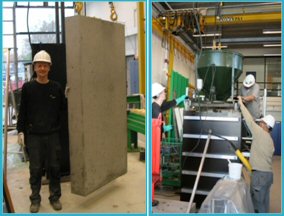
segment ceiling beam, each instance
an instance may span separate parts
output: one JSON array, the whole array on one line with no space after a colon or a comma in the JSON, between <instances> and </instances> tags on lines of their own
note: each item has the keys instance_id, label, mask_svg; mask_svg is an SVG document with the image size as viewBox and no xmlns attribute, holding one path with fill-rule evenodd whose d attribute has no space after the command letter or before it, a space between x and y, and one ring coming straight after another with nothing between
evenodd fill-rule
<instances>
[{"instance_id":1,"label":"ceiling beam","mask_svg":"<svg viewBox=\"0 0 284 216\"><path fill-rule=\"evenodd\" d=\"M172 40L173 43L175 48L187 59L191 62L193 63L195 60L195 54L185 45L180 41L173 35L169 33L171 32L166 31L165 32L159 22L155 19L153 19L152 22L152 31L156 33L157 35L158 36L162 38L165 37L166 41L168 42ZM190 48L192 48L191 46Z\"/></svg>"},{"instance_id":2,"label":"ceiling beam","mask_svg":"<svg viewBox=\"0 0 284 216\"><path fill-rule=\"evenodd\" d=\"M156 2L153 2L152 5L153 6L152 9L152 17L157 17L166 10L164 8L160 3Z\"/></svg>"},{"instance_id":3,"label":"ceiling beam","mask_svg":"<svg viewBox=\"0 0 284 216\"><path fill-rule=\"evenodd\" d=\"M271 42L281 42L281 37L251 37L247 38L221 38L217 40L220 41L222 43L230 44L231 43L254 43Z\"/></svg>"},{"instance_id":4,"label":"ceiling beam","mask_svg":"<svg viewBox=\"0 0 284 216\"><path fill-rule=\"evenodd\" d=\"M223 6L221 6L222 12L231 11L229 10L235 9L239 9L243 11L252 10L252 11L257 10L264 11L273 9L274 10L281 11L281 3L279 2L262 2L257 3L257 2L253 3L253 2L248 3L248 2L244 3L240 2L239 4L235 2L223 2ZM194 4L193 2L168 2L174 12L189 10L197 9L198 10L207 10L207 14L209 15L215 12L217 8L218 2L208 2L206 3L202 2L198 2ZM169 12L172 11L171 9L165 8L165 12Z\"/></svg>"},{"instance_id":5,"label":"ceiling beam","mask_svg":"<svg viewBox=\"0 0 284 216\"><path fill-rule=\"evenodd\" d=\"M281 16L282 16L281 12L276 12L272 13L268 13L250 14L243 14L227 15L223 16L221 15L220 19L217 19L216 16L207 16L203 17L203 21L205 26L218 25L226 25L245 24L251 24L264 23L277 22L281 23Z\"/></svg>"}]
</instances>

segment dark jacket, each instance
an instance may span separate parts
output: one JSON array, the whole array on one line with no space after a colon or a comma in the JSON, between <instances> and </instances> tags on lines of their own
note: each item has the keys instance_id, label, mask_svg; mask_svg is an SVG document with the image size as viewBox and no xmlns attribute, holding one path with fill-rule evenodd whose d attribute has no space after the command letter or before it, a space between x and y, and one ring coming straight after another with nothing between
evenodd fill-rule
<instances>
[{"instance_id":1,"label":"dark jacket","mask_svg":"<svg viewBox=\"0 0 284 216\"><path fill-rule=\"evenodd\" d=\"M59 131L60 127L60 115L62 110L66 109L67 104L65 96L59 83L50 80L47 84L41 84L34 80L24 84L22 88L21 100L19 113L18 117L17 128L18 132L23 132L29 134L48 134Z\"/></svg>"},{"instance_id":2,"label":"dark jacket","mask_svg":"<svg viewBox=\"0 0 284 216\"><path fill-rule=\"evenodd\" d=\"M168 110L176 105L176 100L171 100L173 101L164 101L161 106L159 105L155 102L152 103L152 117L153 119L157 119L160 113L161 113L162 120L163 122L163 117L162 113ZM163 125L161 125L161 135L163 132ZM161 137L162 139L162 134Z\"/></svg>"},{"instance_id":3,"label":"dark jacket","mask_svg":"<svg viewBox=\"0 0 284 216\"><path fill-rule=\"evenodd\" d=\"M153 102L152 105L152 118L158 118L159 114L164 112L173 107L176 106L176 100L171 100L173 101L164 101L160 107L156 102Z\"/></svg>"}]
</instances>

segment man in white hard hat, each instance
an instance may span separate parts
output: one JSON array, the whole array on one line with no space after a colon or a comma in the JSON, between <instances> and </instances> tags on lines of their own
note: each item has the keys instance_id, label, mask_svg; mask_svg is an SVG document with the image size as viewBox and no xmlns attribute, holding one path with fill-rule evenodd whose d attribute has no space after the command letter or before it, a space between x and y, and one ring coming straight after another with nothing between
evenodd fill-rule
<instances>
[{"instance_id":1,"label":"man in white hard hat","mask_svg":"<svg viewBox=\"0 0 284 216\"><path fill-rule=\"evenodd\" d=\"M32 192L30 196L31 203L30 212L35 213L39 211L41 199L40 193L43 170L45 169L49 178L49 189L50 193L49 200L54 210L61 210L62 206L59 200L61 196L60 177L60 142L59 138L60 122L60 114L61 110L66 108L66 100L59 83L49 80L48 76L52 62L49 54L46 51L42 50L35 54L33 61L34 70L36 74L36 79L24 84L22 88L21 101L17 125L18 135L18 143L26 147L29 155L30 184Z\"/></svg>"},{"instance_id":2,"label":"man in white hard hat","mask_svg":"<svg viewBox=\"0 0 284 216\"><path fill-rule=\"evenodd\" d=\"M242 98L243 102L255 120L261 117L260 106L259 97L259 93L260 89L258 84L255 82L255 78L254 75L250 74L248 75L247 75L243 82L243 86L240 89L240 96L242 96Z\"/></svg>"},{"instance_id":3,"label":"man in white hard hat","mask_svg":"<svg viewBox=\"0 0 284 216\"><path fill-rule=\"evenodd\" d=\"M250 152L250 163L252 167L251 182L251 193L255 211L257 213L268 213L269 211L270 188L273 182L272 160L274 152L274 144L272 138L270 134L270 130L274 127L275 123L275 119L272 115L268 115L260 119L258 125L254 120L252 116L244 105L241 97L239 95L239 100L240 108L247 125L251 131L253 139Z\"/></svg>"}]
</instances>

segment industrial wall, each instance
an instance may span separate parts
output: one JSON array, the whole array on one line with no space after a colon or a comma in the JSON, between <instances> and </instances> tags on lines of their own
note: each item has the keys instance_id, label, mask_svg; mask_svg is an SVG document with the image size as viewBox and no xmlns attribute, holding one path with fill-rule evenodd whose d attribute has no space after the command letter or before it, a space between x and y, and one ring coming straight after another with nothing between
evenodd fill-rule
<instances>
[{"instance_id":1,"label":"industrial wall","mask_svg":"<svg viewBox=\"0 0 284 216\"><path fill-rule=\"evenodd\" d=\"M189 78L189 83L191 83L194 87L195 83L195 64L190 62L189 60L183 57L180 53L181 52L176 51L175 53L174 62L174 71L176 71L182 74L186 77Z\"/></svg>"},{"instance_id":2,"label":"industrial wall","mask_svg":"<svg viewBox=\"0 0 284 216\"><path fill-rule=\"evenodd\" d=\"M281 71L281 59L279 58L264 57L264 54L275 53L276 48L265 48L263 49L236 49L232 51L238 52L247 57L254 57L252 58L245 58L243 62L243 72L239 78L237 82L243 82L247 72L254 71L256 72L256 80L259 84L261 89L260 94L260 103L261 113L263 110L263 101L264 91L263 93L264 86L263 82L268 82L266 85L268 96L266 100L266 114L272 114L275 118L277 122L282 120L281 85L281 78L282 80ZM270 95L272 91L273 95Z\"/></svg>"},{"instance_id":3,"label":"industrial wall","mask_svg":"<svg viewBox=\"0 0 284 216\"><path fill-rule=\"evenodd\" d=\"M138 11L137 10L137 2L114 2L115 11L116 11L118 17L117 22L125 25L125 40L126 44L125 55L127 56L132 55L136 56L138 51L137 38L137 34L138 30L137 29L138 25L137 20L138 20L137 15ZM110 17L111 13L110 7L108 2L86 2L86 16L96 17L97 18L102 18L100 19L111 21Z\"/></svg>"},{"instance_id":4,"label":"industrial wall","mask_svg":"<svg viewBox=\"0 0 284 216\"><path fill-rule=\"evenodd\" d=\"M138 31L138 15L137 2L113 2L115 9L118 18L116 22L121 23L125 25L125 55L127 59L127 80L128 86L127 91L127 95L134 94L130 86L133 82L139 83L138 76L138 66L135 72L131 71L135 74L137 74L137 79L133 77L130 71L131 69L130 63L136 60L133 59L138 57L138 41L137 37ZM109 21L111 21L110 14L111 16L111 11L110 7L109 2L85 2L86 10L86 16L94 17Z\"/></svg>"},{"instance_id":5,"label":"industrial wall","mask_svg":"<svg viewBox=\"0 0 284 216\"><path fill-rule=\"evenodd\" d=\"M230 49L231 51L238 52L245 56L264 56L264 54L276 53L279 49L277 48L268 48L258 49L254 48L256 49L251 48L249 49L242 48L238 49Z\"/></svg>"},{"instance_id":6,"label":"industrial wall","mask_svg":"<svg viewBox=\"0 0 284 216\"><path fill-rule=\"evenodd\" d=\"M167 49L163 48L162 47L162 42L161 38L156 35L157 34L152 34L152 82L158 82L164 85L167 85L167 75L166 77L167 70L167 64L164 63L164 60L169 57L166 56L168 56L168 52Z\"/></svg>"},{"instance_id":7,"label":"industrial wall","mask_svg":"<svg viewBox=\"0 0 284 216\"><path fill-rule=\"evenodd\" d=\"M168 65L165 63L165 59L169 59L169 47L166 45L162 44L162 38L157 35L154 32L152 35L152 82L158 82L164 84L162 85L167 85L167 75L166 77L167 69ZM190 82L195 82L194 63L192 63L188 60L187 60L176 50L175 49L175 54L174 61L173 70L178 72L189 79Z\"/></svg>"},{"instance_id":8,"label":"industrial wall","mask_svg":"<svg viewBox=\"0 0 284 216\"><path fill-rule=\"evenodd\" d=\"M67 70L67 82L70 89L68 95L70 151L71 173L71 186L72 192L81 195L86 195L123 174L127 172L127 127L126 104L126 80L125 57L125 48L124 25L83 16L66 17L66 48Z\"/></svg>"},{"instance_id":9,"label":"industrial wall","mask_svg":"<svg viewBox=\"0 0 284 216\"><path fill-rule=\"evenodd\" d=\"M246 75L246 72L249 71L256 71L257 73L256 81L259 82L264 82L266 77L265 78L264 70L265 70L264 66L264 62L263 58L258 58L260 59L253 58L253 60L246 59L243 63L243 72L241 76L239 78L239 82L242 82ZM275 53L276 48L267 48L263 49L232 49L232 51L237 52L238 52L244 56L249 57L249 56L253 56L264 57L265 54L274 53ZM271 80L270 83L271 81L276 82L281 82L281 80Z\"/></svg>"}]
</instances>

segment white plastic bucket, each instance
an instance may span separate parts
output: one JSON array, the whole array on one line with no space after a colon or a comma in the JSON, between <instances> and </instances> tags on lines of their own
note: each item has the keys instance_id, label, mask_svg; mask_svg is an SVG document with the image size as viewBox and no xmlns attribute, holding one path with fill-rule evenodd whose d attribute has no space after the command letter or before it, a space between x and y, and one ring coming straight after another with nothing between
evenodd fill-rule
<instances>
[{"instance_id":1,"label":"white plastic bucket","mask_svg":"<svg viewBox=\"0 0 284 216\"><path fill-rule=\"evenodd\" d=\"M241 178L242 164L238 163L229 163L229 177L230 179L239 180Z\"/></svg>"}]
</instances>

